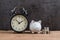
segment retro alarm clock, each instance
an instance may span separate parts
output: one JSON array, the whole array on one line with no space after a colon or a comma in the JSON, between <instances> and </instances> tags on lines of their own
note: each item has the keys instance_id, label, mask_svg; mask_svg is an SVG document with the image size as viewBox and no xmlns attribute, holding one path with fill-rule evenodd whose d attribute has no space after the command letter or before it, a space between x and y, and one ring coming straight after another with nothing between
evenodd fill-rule
<instances>
[{"instance_id":1,"label":"retro alarm clock","mask_svg":"<svg viewBox=\"0 0 60 40\"><path fill-rule=\"evenodd\" d=\"M27 16L27 11L25 10L26 9L22 7L20 11L19 9L20 12L22 9L22 13L21 11L18 15L18 12L14 11L16 10L16 6L13 10L10 10L14 13L17 13L17 14L14 14L11 18L10 22L11 28L12 28L14 32L18 32L19 33L24 31L28 26L28 20L26 14Z\"/></svg>"}]
</instances>

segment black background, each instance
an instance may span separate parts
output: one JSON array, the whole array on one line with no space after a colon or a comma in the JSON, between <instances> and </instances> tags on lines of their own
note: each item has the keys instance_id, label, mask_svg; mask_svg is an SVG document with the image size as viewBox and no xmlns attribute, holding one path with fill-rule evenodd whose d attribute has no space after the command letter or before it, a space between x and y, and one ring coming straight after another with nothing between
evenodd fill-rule
<instances>
[{"instance_id":1,"label":"black background","mask_svg":"<svg viewBox=\"0 0 60 40\"><path fill-rule=\"evenodd\" d=\"M47 26L51 27L50 28L50 30L60 30L60 0L0 0L0 29L4 29L7 30L11 29L10 24L10 19L12 15L10 14L12 14L11 10L16 6L20 6L18 5L22 6L21 5L23 6L28 10L29 16L28 15L29 22L33 19L39 21L37 20L42 20L42 27Z\"/></svg>"}]
</instances>

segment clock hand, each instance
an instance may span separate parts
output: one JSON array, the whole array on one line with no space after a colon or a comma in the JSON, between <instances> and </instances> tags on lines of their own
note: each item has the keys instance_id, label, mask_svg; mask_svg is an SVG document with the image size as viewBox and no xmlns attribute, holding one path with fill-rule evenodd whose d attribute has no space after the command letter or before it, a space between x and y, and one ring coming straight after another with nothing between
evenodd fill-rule
<instances>
[{"instance_id":1,"label":"clock hand","mask_svg":"<svg viewBox=\"0 0 60 40\"><path fill-rule=\"evenodd\" d=\"M20 22L16 20L18 23Z\"/></svg>"},{"instance_id":2,"label":"clock hand","mask_svg":"<svg viewBox=\"0 0 60 40\"><path fill-rule=\"evenodd\" d=\"M21 23L25 20L23 20L19 23Z\"/></svg>"},{"instance_id":3,"label":"clock hand","mask_svg":"<svg viewBox=\"0 0 60 40\"><path fill-rule=\"evenodd\" d=\"M17 24L20 24L24 21L22 21Z\"/></svg>"}]
</instances>

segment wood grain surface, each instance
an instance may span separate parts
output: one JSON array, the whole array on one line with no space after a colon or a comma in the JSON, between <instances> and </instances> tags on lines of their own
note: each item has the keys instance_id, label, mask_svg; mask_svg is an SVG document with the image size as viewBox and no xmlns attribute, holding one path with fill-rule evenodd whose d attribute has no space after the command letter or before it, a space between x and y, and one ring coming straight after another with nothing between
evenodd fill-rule
<instances>
[{"instance_id":1,"label":"wood grain surface","mask_svg":"<svg viewBox=\"0 0 60 40\"><path fill-rule=\"evenodd\" d=\"M50 31L50 34L38 34L26 33L15 33L12 31L0 31L0 40L60 40L60 31Z\"/></svg>"}]
</instances>

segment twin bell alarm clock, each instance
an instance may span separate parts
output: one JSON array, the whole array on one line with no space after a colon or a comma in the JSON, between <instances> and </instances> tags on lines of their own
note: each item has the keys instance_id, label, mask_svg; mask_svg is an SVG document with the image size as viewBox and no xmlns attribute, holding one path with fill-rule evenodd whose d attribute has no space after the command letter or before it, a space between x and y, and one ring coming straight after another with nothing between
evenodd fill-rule
<instances>
[{"instance_id":1,"label":"twin bell alarm clock","mask_svg":"<svg viewBox=\"0 0 60 40\"><path fill-rule=\"evenodd\" d=\"M22 32L27 28L28 24L28 20L26 14L27 16L27 10L23 7L19 8L19 11L16 6L13 10L11 10L13 14L11 18L10 23L12 30L14 30L14 32L19 32L17 33Z\"/></svg>"}]
</instances>

